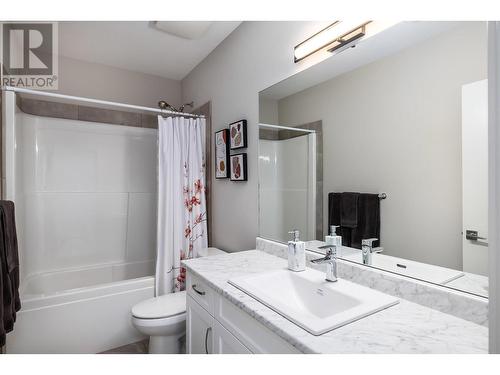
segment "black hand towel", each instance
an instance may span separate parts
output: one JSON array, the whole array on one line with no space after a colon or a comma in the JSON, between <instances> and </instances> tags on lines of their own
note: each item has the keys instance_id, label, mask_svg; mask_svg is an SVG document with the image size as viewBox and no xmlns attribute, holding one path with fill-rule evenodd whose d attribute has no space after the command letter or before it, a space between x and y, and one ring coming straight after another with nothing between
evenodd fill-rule
<instances>
[{"instance_id":1,"label":"black hand towel","mask_svg":"<svg viewBox=\"0 0 500 375\"><path fill-rule=\"evenodd\" d=\"M4 327L4 278L7 273L7 268L6 261L4 261L4 255L3 251L0 251L0 349L5 345L6 335L6 331ZM0 236L4 233L0 228Z\"/></svg>"},{"instance_id":2,"label":"black hand towel","mask_svg":"<svg viewBox=\"0 0 500 375\"><path fill-rule=\"evenodd\" d=\"M340 226L340 231L336 232L342 236L342 245L351 247L351 228L343 227L341 225L341 203L342 193L328 193L328 228L331 225Z\"/></svg>"},{"instance_id":3,"label":"black hand towel","mask_svg":"<svg viewBox=\"0 0 500 375\"><path fill-rule=\"evenodd\" d=\"M328 225L334 225L341 226L339 234L342 236L342 245L360 249L362 239L371 238L380 238L380 201L377 194L358 193L357 205L357 219L356 217L357 226L353 228L342 226L341 221L341 217L342 193L329 193L328 198ZM376 241L373 246L379 246L380 241Z\"/></svg>"},{"instance_id":4,"label":"black hand towel","mask_svg":"<svg viewBox=\"0 0 500 375\"><path fill-rule=\"evenodd\" d=\"M5 334L13 330L16 317L16 313L21 307L19 295L19 265L18 248L15 221L15 210L13 202L1 200L0 203L0 346L5 345Z\"/></svg>"},{"instance_id":5,"label":"black hand towel","mask_svg":"<svg viewBox=\"0 0 500 375\"><path fill-rule=\"evenodd\" d=\"M380 200L377 194L360 193L358 203L358 226L354 228L351 237L351 245L355 248L361 248L361 243L362 239L373 238L380 238ZM376 247L380 245L380 241L375 241L373 245Z\"/></svg>"},{"instance_id":6,"label":"black hand towel","mask_svg":"<svg viewBox=\"0 0 500 375\"><path fill-rule=\"evenodd\" d=\"M328 222L329 226L332 225L340 226L340 216L341 194L339 193L329 193L328 196Z\"/></svg>"},{"instance_id":7,"label":"black hand towel","mask_svg":"<svg viewBox=\"0 0 500 375\"><path fill-rule=\"evenodd\" d=\"M341 227L348 228L356 228L358 225L358 205L359 193L351 192L345 192L341 194L341 206L340 223Z\"/></svg>"}]
</instances>

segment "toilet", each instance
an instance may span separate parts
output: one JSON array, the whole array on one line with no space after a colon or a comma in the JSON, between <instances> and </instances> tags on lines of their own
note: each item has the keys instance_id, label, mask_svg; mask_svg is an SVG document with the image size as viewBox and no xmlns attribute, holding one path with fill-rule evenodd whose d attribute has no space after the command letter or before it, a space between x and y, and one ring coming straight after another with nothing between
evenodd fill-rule
<instances>
[{"instance_id":1,"label":"toilet","mask_svg":"<svg viewBox=\"0 0 500 375\"><path fill-rule=\"evenodd\" d=\"M149 342L149 354L155 354L168 353L175 354L180 353L181 344L180 339L185 335L186 317L186 291L168 294L146 300L135 305L132 309L132 324L138 331L145 335L150 337Z\"/></svg>"},{"instance_id":2,"label":"toilet","mask_svg":"<svg viewBox=\"0 0 500 375\"><path fill-rule=\"evenodd\" d=\"M168 294L146 300L139 303L133 306L131 312L133 326L140 332L145 335L150 337L149 342L149 354L177 354L181 352L182 343L181 340L185 334L186 330L186 291ZM199 252L199 256L209 256L225 253L221 250L216 248L207 248Z\"/></svg>"}]
</instances>

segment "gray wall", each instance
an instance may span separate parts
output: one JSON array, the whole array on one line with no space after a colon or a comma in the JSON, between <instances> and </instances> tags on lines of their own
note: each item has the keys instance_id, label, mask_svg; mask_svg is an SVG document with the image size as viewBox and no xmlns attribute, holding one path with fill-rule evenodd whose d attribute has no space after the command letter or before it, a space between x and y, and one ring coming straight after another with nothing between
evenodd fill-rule
<instances>
[{"instance_id":1,"label":"gray wall","mask_svg":"<svg viewBox=\"0 0 500 375\"><path fill-rule=\"evenodd\" d=\"M296 125L317 120L323 120L324 141L324 202L329 191L387 192L389 198L381 202L382 218L381 232L382 244L388 254L458 269L462 267L461 124L461 85L486 78L486 24L473 22L440 35L436 38L355 70L279 101L279 123L283 125ZM327 208L324 204L324 213L327 221Z\"/></svg>"},{"instance_id":2,"label":"gray wall","mask_svg":"<svg viewBox=\"0 0 500 375\"><path fill-rule=\"evenodd\" d=\"M59 60L59 93L76 96L86 97L152 107L156 107L159 100L163 99L175 106L181 104L181 83L178 81L156 76L99 64L86 62L61 56ZM198 101L198 105L204 104Z\"/></svg>"},{"instance_id":3,"label":"gray wall","mask_svg":"<svg viewBox=\"0 0 500 375\"><path fill-rule=\"evenodd\" d=\"M182 81L183 99L189 98L201 103L211 100L213 131L227 127L229 123L245 118L248 120L248 149L242 151L248 153L248 181L239 183L226 180L213 180L213 245L228 251L245 250L255 248L255 239L257 235L258 213L258 173L257 169L258 151L258 130L257 125L259 118L258 92L267 87L315 63L324 56L320 54L299 64L293 63L293 47L303 40L321 29L328 22L244 22Z\"/></svg>"},{"instance_id":4,"label":"gray wall","mask_svg":"<svg viewBox=\"0 0 500 375\"><path fill-rule=\"evenodd\" d=\"M259 103L259 119L261 123L269 124L273 124L275 125L279 124L278 101L273 99L269 99L262 96L260 96Z\"/></svg>"}]
</instances>

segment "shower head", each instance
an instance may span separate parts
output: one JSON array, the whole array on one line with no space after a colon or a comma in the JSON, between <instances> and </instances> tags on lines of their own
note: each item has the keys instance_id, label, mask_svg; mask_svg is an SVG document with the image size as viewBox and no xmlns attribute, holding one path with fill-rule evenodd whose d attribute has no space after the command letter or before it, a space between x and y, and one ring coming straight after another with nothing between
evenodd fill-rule
<instances>
[{"instance_id":1,"label":"shower head","mask_svg":"<svg viewBox=\"0 0 500 375\"><path fill-rule=\"evenodd\" d=\"M191 108L193 108L194 104L193 100L192 102L184 103L179 109L180 112L184 112L185 107L187 106Z\"/></svg>"},{"instance_id":2,"label":"shower head","mask_svg":"<svg viewBox=\"0 0 500 375\"><path fill-rule=\"evenodd\" d=\"M160 100L158 103L158 107L162 110L167 110L169 109L177 112L177 109L165 101L164 100Z\"/></svg>"},{"instance_id":3,"label":"shower head","mask_svg":"<svg viewBox=\"0 0 500 375\"><path fill-rule=\"evenodd\" d=\"M184 112L184 110L186 106L192 108L193 108L194 104L194 102L193 101L186 103L185 103L178 109L170 104L163 100L160 100L158 103L158 107L162 110L170 110L176 112Z\"/></svg>"}]
</instances>

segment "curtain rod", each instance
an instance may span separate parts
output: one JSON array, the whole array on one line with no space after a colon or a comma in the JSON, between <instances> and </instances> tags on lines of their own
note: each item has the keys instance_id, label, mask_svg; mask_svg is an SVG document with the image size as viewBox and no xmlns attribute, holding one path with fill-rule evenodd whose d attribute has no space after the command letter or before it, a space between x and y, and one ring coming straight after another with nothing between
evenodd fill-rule
<instances>
[{"instance_id":1,"label":"curtain rod","mask_svg":"<svg viewBox=\"0 0 500 375\"><path fill-rule=\"evenodd\" d=\"M115 102L82 97L72 96L44 91L27 89L9 86L3 86L0 88L4 91L10 91L18 93L23 93L37 96L52 97L52 98L67 99L82 102L116 107L132 109L134 110L152 112L160 114L169 114L189 117L202 118L206 117L203 115L197 115L188 113L171 111L169 110L163 110L156 108L147 107L134 105Z\"/></svg>"}]
</instances>

